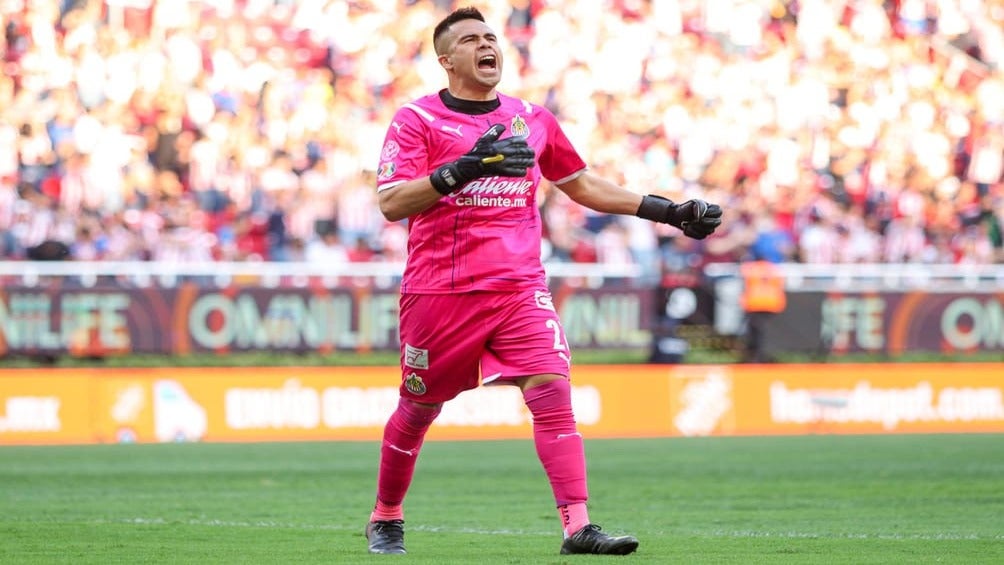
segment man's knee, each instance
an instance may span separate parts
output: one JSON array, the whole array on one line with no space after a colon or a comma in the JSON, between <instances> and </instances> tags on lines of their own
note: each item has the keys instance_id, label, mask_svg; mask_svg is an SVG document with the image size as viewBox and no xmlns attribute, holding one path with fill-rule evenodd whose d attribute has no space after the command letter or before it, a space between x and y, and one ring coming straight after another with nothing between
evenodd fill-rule
<instances>
[{"instance_id":1,"label":"man's knee","mask_svg":"<svg viewBox=\"0 0 1004 565\"><path fill-rule=\"evenodd\" d=\"M563 378L545 380L536 386L524 389L523 394L525 403L535 417L548 413L571 413L571 387L569 381Z\"/></svg>"},{"instance_id":2,"label":"man's knee","mask_svg":"<svg viewBox=\"0 0 1004 565\"><path fill-rule=\"evenodd\" d=\"M556 381L562 380L567 382L567 378L562 375L556 374L541 374L514 379L514 383L518 386L525 395L528 390Z\"/></svg>"},{"instance_id":3,"label":"man's knee","mask_svg":"<svg viewBox=\"0 0 1004 565\"><path fill-rule=\"evenodd\" d=\"M416 428L422 429L429 427L442 410L442 403L431 404L418 402L405 398L400 398L397 411L405 422Z\"/></svg>"},{"instance_id":4,"label":"man's knee","mask_svg":"<svg viewBox=\"0 0 1004 565\"><path fill-rule=\"evenodd\" d=\"M443 403L426 403L420 402L406 398L401 397L399 404L408 404L414 406L415 409L422 410L441 410Z\"/></svg>"}]
</instances>

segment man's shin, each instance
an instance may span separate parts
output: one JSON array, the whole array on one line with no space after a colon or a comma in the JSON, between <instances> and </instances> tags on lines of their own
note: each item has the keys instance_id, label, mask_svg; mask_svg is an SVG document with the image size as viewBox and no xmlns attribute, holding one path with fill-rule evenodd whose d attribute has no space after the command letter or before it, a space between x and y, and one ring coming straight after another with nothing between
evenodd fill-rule
<instances>
[{"instance_id":1,"label":"man's shin","mask_svg":"<svg viewBox=\"0 0 1004 565\"><path fill-rule=\"evenodd\" d=\"M567 379L557 379L524 391L524 400L533 417L534 441L538 456L549 480L558 506L585 502L588 497L585 456L582 436L578 433L571 404L571 388Z\"/></svg>"},{"instance_id":2,"label":"man's shin","mask_svg":"<svg viewBox=\"0 0 1004 565\"><path fill-rule=\"evenodd\" d=\"M377 498L383 507L393 507L400 506L411 483L417 459L423 443L426 432L440 412L441 407L421 405L402 398L399 402L398 407L389 419L385 427L382 445L377 490Z\"/></svg>"}]
</instances>

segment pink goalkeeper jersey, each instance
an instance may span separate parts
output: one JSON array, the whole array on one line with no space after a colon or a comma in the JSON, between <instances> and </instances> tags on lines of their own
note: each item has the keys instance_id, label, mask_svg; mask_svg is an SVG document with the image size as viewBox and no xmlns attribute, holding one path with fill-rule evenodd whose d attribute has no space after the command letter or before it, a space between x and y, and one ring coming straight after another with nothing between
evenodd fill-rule
<instances>
[{"instance_id":1,"label":"pink goalkeeper jersey","mask_svg":"<svg viewBox=\"0 0 1004 565\"><path fill-rule=\"evenodd\" d=\"M402 106L395 115L386 136L378 169L377 190L388 190L404 182L428 176L439 166L465 154L491 125L501 123L507 127L501 138L516 135L524 136L536 152L537 164L522 178L490 176L477 179L459 188L426 210L410 218L407 262L401 292L436 294L473 291L512 291L541 287L546 281L540 257L542 230L536 195L542 177L557 183L573 179L586 169L586 165L563 132L553 114L543 107L512 97L499 94L500 107L488 113L473 115L457 112L446 107L437 92Z\"/></svg>"}]
</instances>

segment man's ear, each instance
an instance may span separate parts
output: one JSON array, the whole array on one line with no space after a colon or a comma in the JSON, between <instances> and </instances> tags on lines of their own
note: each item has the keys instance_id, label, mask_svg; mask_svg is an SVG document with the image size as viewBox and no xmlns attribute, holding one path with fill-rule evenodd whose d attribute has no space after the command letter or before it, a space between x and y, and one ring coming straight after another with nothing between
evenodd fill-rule
<instances>
[{"instance_id":1,"label":"man's ear","mask_svg":"<svg viewBox=\"0 0 1004 565\"><path fill-rule=\"evenodd\" d=\"M451 58L449 55L444 54L439 56L438 59L439 62L442 67L447 70L451 70L454 66Z\"/></svg>"}]
</instances>

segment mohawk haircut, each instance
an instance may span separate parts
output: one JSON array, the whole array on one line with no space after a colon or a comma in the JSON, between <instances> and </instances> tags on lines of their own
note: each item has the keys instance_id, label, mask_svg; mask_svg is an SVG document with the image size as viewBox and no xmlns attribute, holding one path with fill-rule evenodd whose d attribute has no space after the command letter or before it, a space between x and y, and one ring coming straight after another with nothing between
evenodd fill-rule
<instances>
[{"instance_id":1,"label":"mohawk haircut","mask_svg":"<svg viewBox=\"0 0 1004 565\"><path fill-rule=\"evenodd\" d=\"M451 26L456 23L463 20L472 19L484 22L486 21L482 13L476 7L464 7L455 10L438 23L434 29L433 38L434 49L437 55L441 55L445 49L445 46L440 44L440 40L448 31Z\"/></svg>"}]
</instances>

